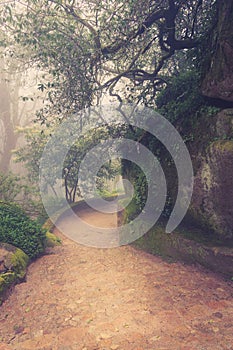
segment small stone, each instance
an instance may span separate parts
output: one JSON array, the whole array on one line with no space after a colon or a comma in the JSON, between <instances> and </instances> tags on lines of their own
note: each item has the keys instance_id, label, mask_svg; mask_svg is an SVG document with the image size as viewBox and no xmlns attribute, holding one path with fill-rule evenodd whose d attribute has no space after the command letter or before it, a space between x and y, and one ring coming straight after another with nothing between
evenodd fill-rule
<instances>
[{"instance_id":1,"label":"small stone","mask_svg":"<svg viewBox=\"0 0 233 350\"><path fill-rule=\"evenodd\" d=\"M23 334L27 334L30 333L30 328L24 328L23 333Z\"/></svg>"},{"instance_id":2,"label":"small stone","mask_svg":"<svg viewBox=\"0 0 233 350\"><path fill-rule=\"evenodd\" d=\"M22 326L16 326L18 325L14 326L14 330L15 334L19 334L24 332L24 327Z\"/></svg>"},{"instance_id":3,"label":"small stone","mask_svg":"<svg viewBox=\"0 0 233 350\"><path fill-rule=\"evenodd\" d=\"M84 299L80 299L76 301L76 304L80 304L84 302Z\"/></svg>"},{"instance_id":4,"label":"small stone","mask_svg":"<svg viewBox=\"0 0 233 350\"><path fill-rule=\"evenodd\" d=\"M218 333L219 332L219 328L217 327L213 327L213 329L212 329L214 333Z\"/></svg>"},{"instance_id":5,"label":"small stone","mask_svg":"<svg viewBox=\"0 0 233 350\"><path fill-rule=\"evenodd\" d=\"M150 341L158 341L161 337L157 335L158 336L155 336L151 338L150 337Z\"/></svg>"},{"instance_id":6,"label":"small stone","mask_svg":"<svg viewBox=\"0 0 233 350\"><path fill-rule=\"evenodd\" d=\"M116 350L119 349L119 345L113 345L109 348L112 350Z\"/></svg>"},{"instance_id":7,"label":"small stone","mask_svg":"<svg viewBox=\"0 0 233 350\"><path fill-rule=\"evenodd\" d=\"M223 318L223 314L220 312L215 312L217 313L213 313L213 316L217 318Z\"/></svg>"},{"instance_id":8,"label":"small stone","mask_svg":"<svg viewBox=\"0 0 233 350\"><path fill-rule=\"evenodd\" d=\"M91 318L86 321L88 325L89 324L93 321L93 318Z\"/></svg>"},{"instance_id":9,"label":"small stone","mask_svg":"<svg viewBox=\"0 0 233 350\"><path fill-rule=\"evenodd\" d=\"M79 322L80 320L80 316L74 316L73 318L72 316L72 321Z\"/></svg>"},{"instance_id":10,"label":"small stone","mask_svg":"<svg viewBox=\"0 0 233 350\"><path fill-rule=\"evenodd\" d=\"M77 307L76 303L71 304L67 305L67 309L69 309L73 310L77 309Z\"/></svg>"},{"instance_id":11,"label":"small stone","mask_svg":"<svg viewBox=\"0 0 233 350\"><path fill-rule=\"evenodd\" d=\"M125 328L129 328L129 325L128 324L124 324L123 327Z\"/></svg>"},{"instance_id":12,"label":"small stone","mask_svg":"<svg viewBox=\"0 0 233 350\"><path fill-rule=\"evenodd\" d=\"M43 330L39 330L35 332L34 332L33 336L35 337L39 337L43 336L44 332L43 334Z\"/></svg>"},{"instance_id":13,"label":"small stone","mask_svg":"<svg viewBox=\"0 0 233 350\"><path fill-rule=\"evenodd\" d=\"M101 339L108 339L112 337L112 335L105 333L101 333L100 336Z\"/></svg>"}]
</instances>

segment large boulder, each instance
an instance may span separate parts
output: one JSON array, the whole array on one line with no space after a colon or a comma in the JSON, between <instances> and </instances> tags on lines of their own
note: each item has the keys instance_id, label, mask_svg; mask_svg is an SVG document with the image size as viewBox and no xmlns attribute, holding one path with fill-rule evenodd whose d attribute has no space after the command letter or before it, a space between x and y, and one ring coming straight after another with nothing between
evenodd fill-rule
<instances>
[{"instance_id":1,"label":"large boulder","mask_svg":"<svg viewBox=\"0 0 233 350\"><path fill-rule=\"evenodd\" d=\"M196 222L220 235L224 238L233 238L233 156L233 140L219 140L211 143L208 147L206 154L202 161L201 165L196 174L194 184L194 188L192 202L189 211L190 215Z\"/></svg>"},{"instance_id":2,"label":"large boulder","mask_svg":"<svg viewBox=\"0 0 233 350\"><path fill-rule=\"evenodd\" d=\"M233 152L233 109L226 109L211 117L207 115L200 118L197 127L193 132L193 141L187 144L193 162L194 174L194 189L191 204L186 219L209 231L215 233L222 239L233 238Z\"/></svg>"}]
</instances>

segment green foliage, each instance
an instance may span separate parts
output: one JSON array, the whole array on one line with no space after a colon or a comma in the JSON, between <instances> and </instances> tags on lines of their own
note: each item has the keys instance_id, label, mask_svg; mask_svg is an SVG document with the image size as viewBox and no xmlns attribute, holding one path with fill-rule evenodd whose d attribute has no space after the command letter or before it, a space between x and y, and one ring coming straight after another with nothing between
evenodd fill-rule
<instances>
[{"instance_id":1,"label":"green foliage","mask_svg":"<svg viewBox=\"0 0 233 350\"><path fill-rule=\"evenodd\" d=\"M96 184L98 191L104 195L107 195L111 193L108 189L108 181L113 179L121 173L121 165L119 160L113 159L115 160L111 160L104 164L97 173ZM115 193L117 193L117 190L115 190Z\"/></svg>"},{"instance_id":2,"label":"green foliage","mask_svg":"<svg viewBox=\"0 0 233 350\"><path fill-rule=\"evenodd\" d=\"M138 165L129 161L124 159L123 161L122 159L122 169L123 177L125 177L130 181L134 188L134 193L133 197L132 202L129 206L128 210L130 211L130 218L132 219L133 214L135 215L141 211L143 209L146 202L148 189L146 176L143 172Z\"/></svg>"},{"instance_id":3,"label":"green foliage","mask_svg":"<svg viewBox=\"0 0 233 350\"><path fill-rule=\"evenodd\" d=\"M80 191L78 181L78 174L80 163L88 152L90 150L102 141L111 137L119 137L119 127L108 127L102 126L79 136L78 140L70 148L66 156L63 166L62 177L67 202L75 202L77 195L80 195ZM47 127L47 129L38 125L38 129L32 128L26 128L22 130L27 142L26 146L15 151L16 161L24 163L29 172L29 181L33 184L38 184L40 162L44 148L50 137L54 127ZM48 157L48 171L46 174L46 184L47 188L44 190L49 190L56 194L56 180L60 179L60 170L57 165L56 156L59 156L60 152L67 144L70 130L67 130L67 136L64 132L58 144L53 148L53 152ZM97 175L97 187L99 190L103 190L107 179L111 179L120 173L120 167L118 161L110 161L102 166ZM57 195L56 198L55 203L51 196L51 208L53 207L58 210L64 207L64 201L60 200ZM43 222L44 217L46 220L46 215L41 207L39 222ZM100 155L96 154L96 158Z\"/></svg>"},{"instance_id":4,"label":"green foliage","mask_svg":"<svg viewBox=\"0 0 233 350\"><path fill-rule=\"evenodd\" d=\"M157 105L160 113L167 118L170 122L175 122L181 119L186 120L191 117L195 117L197 113L202 107L206 105L204 98L200 92L200 78L198 73L194 70L188 70L171 79L170 83L158 96L156 100Z\"/></svg>"},{"instance_id":5,"label":"green foliage","mask_svg":"<svg viewBox=\"0 0 233 350\"><path fill-rule=\"evenodd\" d=\"M29 218L19 206L12 204L0 202L0 241L2 242L11 244L23 250L30 258L34 258L38 256L43 253L45 245L45 238L46 240L45 231L37 223Z\"/></svg>"},{"instance_id":6,"label":"green foliage","mask_svg":"<svg viewBox=\"0 0 233 350\"><path fill-rule=\"evenodd\" d=\"M142 0L134 0L122 2L116 0L95 2L87 0L81 2L61 0L25 0L24 2L14 1L4 4L0 13L0 25L9 32L10 41L21 48L21 57L28 62L33 62L45 73L45 77L38 84L38 88L46 93L50 106L46 106L40 116L42 121L46 121L48 114L62 118L67 111L74 112L92 104L100 98L102 92L108 90L112 96L120 96L124 98L120 85L116 86L125 77L134 90L133 98L141 98L145 101L155 94L164 83L164 74L171 76L177 68L172 59L178 52L184 52L197 47L202 36L209 28L211 14L215 0L206 0L200 1L194 0L182 1L182 7L180 1ZM126 97L130 98L133 92L129 90ZM10 53L17 54L15 47Z\"/></svg>"},{"instance_id":7,"label":"green foliage","mask_svg":"<svg viewBox=\"0 0 233 350\"><path fill-rule=\"evenodd\" d=\"M10 172L6 174L0 173L0 201L9 202L17 202L25 211L29 216L34 217L38 215L42 218L45 217L44 221L47 219L46 214L43 208L39 195L38 191L36 190L35 183L32 182L33 174L29 174L28 178L21 177Z\"/></svg>"},{"instance_id":8,"label":"green foliage","mask_svg":"<svg viewBox=\"0 0 233 350\"><path fill-rule=\"evenodd\" d=\"M13 201L15 198L21 191L23 187L20 183L20 177L15 175L10 172L11 173L6 174L0 173L0 200L5 201Z\"/></svg>"}]
</instances>

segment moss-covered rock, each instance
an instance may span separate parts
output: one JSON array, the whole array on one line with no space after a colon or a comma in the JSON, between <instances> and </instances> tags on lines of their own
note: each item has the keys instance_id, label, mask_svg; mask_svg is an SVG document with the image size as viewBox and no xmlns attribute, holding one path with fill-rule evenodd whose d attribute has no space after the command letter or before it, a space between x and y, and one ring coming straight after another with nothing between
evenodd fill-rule
<instances>
[{"instance_id":1,"label":"moss-covered rock","mask_svg":"<svg viewBox=\"0 0 233 350\"><path fill-rule=\"evenodd\" d=\"M136 241L133 245L150 253L162 256L165 259L169 261L180 260L190 264L192 264L196 262L214 271L222 274L229 278L233 277L233 248L229 248L209 243L207 239L206 242L186 238L187 236L186 232L177 231L167 235L163 226L158 225L153 228L145 235Z\"/></svg>"},{"instance_id":2,"label":"moss-covered rock","mask_svg":"<svg viewBox=\"0 0 233 350\"><path fill-rule=\"evenodd\" d=\"M0 275L0 300L1 302L1 297L2 295L15 281L16 280L15 275L13 272L7 272L5 273Z\"/></svg>"},{"instance_id":3,"label":"moss-covered rock","mask_svg":"<svg viewBox=\"0 0 233 350\"><path fill-rule=\"evenodd\" d=\"M21 281L25 278L27 267L29 262L29 258L22 250L11 245L6 243L0 243L0 268L1 266L0 273L0 305L2 301L3 301L7 291L15 284Z\"/></svg>"},{"instance_id":4,"label":"moss-covered rock","mask_svg":"<svg viewBox=\"0 0 233 350\"><path fill-rule=\"evenodd\" d=\"M226 109L214 114L203 110L202 115L195 118L190 118L190 122L180 120L175 126L183 138L187 140L186 145L188 149L192 160L194 173L194 189L191 204L185 220L194 226L201 227L204 232L208 232L210 239L215 239L216 235L223 241L233 238L233 191L233 109ZM151 144L148 135L145 135L144 143L147 148L152 144L151 149L155 155L159 154L159 160L166 176L168 199L164 213L168 218L176 201L178 185L177 173L175 165L168 156L167 152L160 143ZM138 208L133 201L126 209L119 214L118 219L118 223L126 222L137 214ZM125 162L124 176L133 183L138 180L135 168L131 167L130 163ZM138 188L142 185L139 180Z\"/></svg>"},{"instance_id":5,"label":"moss-covered rock","mask_svg":"<svg viewBox=\"0 0 233 350\"><path fill-rule=\"evenodd\" d=\"M45 241L46 247L53 247L61 244L61 239L57 237L57 236L52 233L48 231L46 234L46 243Z\"/></svg>"},{"instance_id":6,"label":"moss-covered rock","mask_svg":"<svg viewBox=\"0 0 233 350\"><path fill-rule=\"evenodd\" d=\"M18 279L22 279L25 277L27 266L28 266L29 258L21 249L17 248L16 247L15 251L8 254L5 261L5 265L9 271L13 271Z\"/></svg>"},{"instance_id":7,"label":"moss-covered rock","mask_svg":"<svg viewBox=\"0 0 233 350\"><path fill-rule=\"evenodd\" d=\"M192 161L194 173L194 187L192 199L190 207L185 219L187 223L191 223L194 226L198 226L210 233L209 237L216 235L224 241L229 238L233 238L233 234L232 230L233 224L233 199L232 201L233 179L232 177L233 169L233 109L220 110L216 115L203 114L196 120L192 127L186 129L181 121L177 128L183 137L189 140L186 144L188 148ZM175 168L169 166L163 156L161 163L164 169L168 186L168 191L172 206L174 205L177 195L177 187L178 187Z\"/></svg>"},{"instance_id":8,"label":"moss-covered rock","mask_svg":"<svg viewBox=\"0 0 233 350\"><path fill-rule=\"evenodd\" d=\"M189 216L202 226L211 230L225 238L232 238L233 234L232 230L233 224L233 176L233 140L219 140L211 143L208 147L206 157L204 157L201 165L195 177L193 196L191 205L189 211Z\"/></svg>"}]
</instances>

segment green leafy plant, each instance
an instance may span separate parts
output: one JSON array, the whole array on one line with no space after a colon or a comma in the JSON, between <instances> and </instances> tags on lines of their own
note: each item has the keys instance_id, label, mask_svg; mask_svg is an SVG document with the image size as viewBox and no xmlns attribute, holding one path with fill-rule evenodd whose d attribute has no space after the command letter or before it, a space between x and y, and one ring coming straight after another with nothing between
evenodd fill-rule
<instances>
[{"instance_id":1,"label":"green leafy plant","mask_svg":"<svg viewBox=\"0 0 233 350\"><path fill-rule=\"evenodd\" d=\"M21 191L23 187L20 182L20 177L15 175L11 173L6 174L0 173L0 200L5 201L13 201L15 198Z\"/></svg>"},{"instance_id":2,"label":"green leafy plant","mask_svg":"<svg viewBox=\"0 0 233 350\"><path fill-rule=\"evenodd\" d=\"M183 120L195 117L198 111L200 111L206 104L204 97L201 95L199 85L200 78L198 72L194 70L188 70L171 79L170 84L165 88L165 89L161 91L156 100L157 105L160 113L173 123L181 119Z\"/></svg>"},{"instance_id":3,"label":"green leafy plant","mask_svg":"<svg viewBox=\"0 0 233 350\"><path fill-rule=\"evenodd\" d=\"M18 205L0 202L0 242L8 243L13 245L21 249L31 258L35 258L44 252L46 236L45 234L47 232L40 227L35 221L30 219Z\"/></svg>"}]
</instances>

